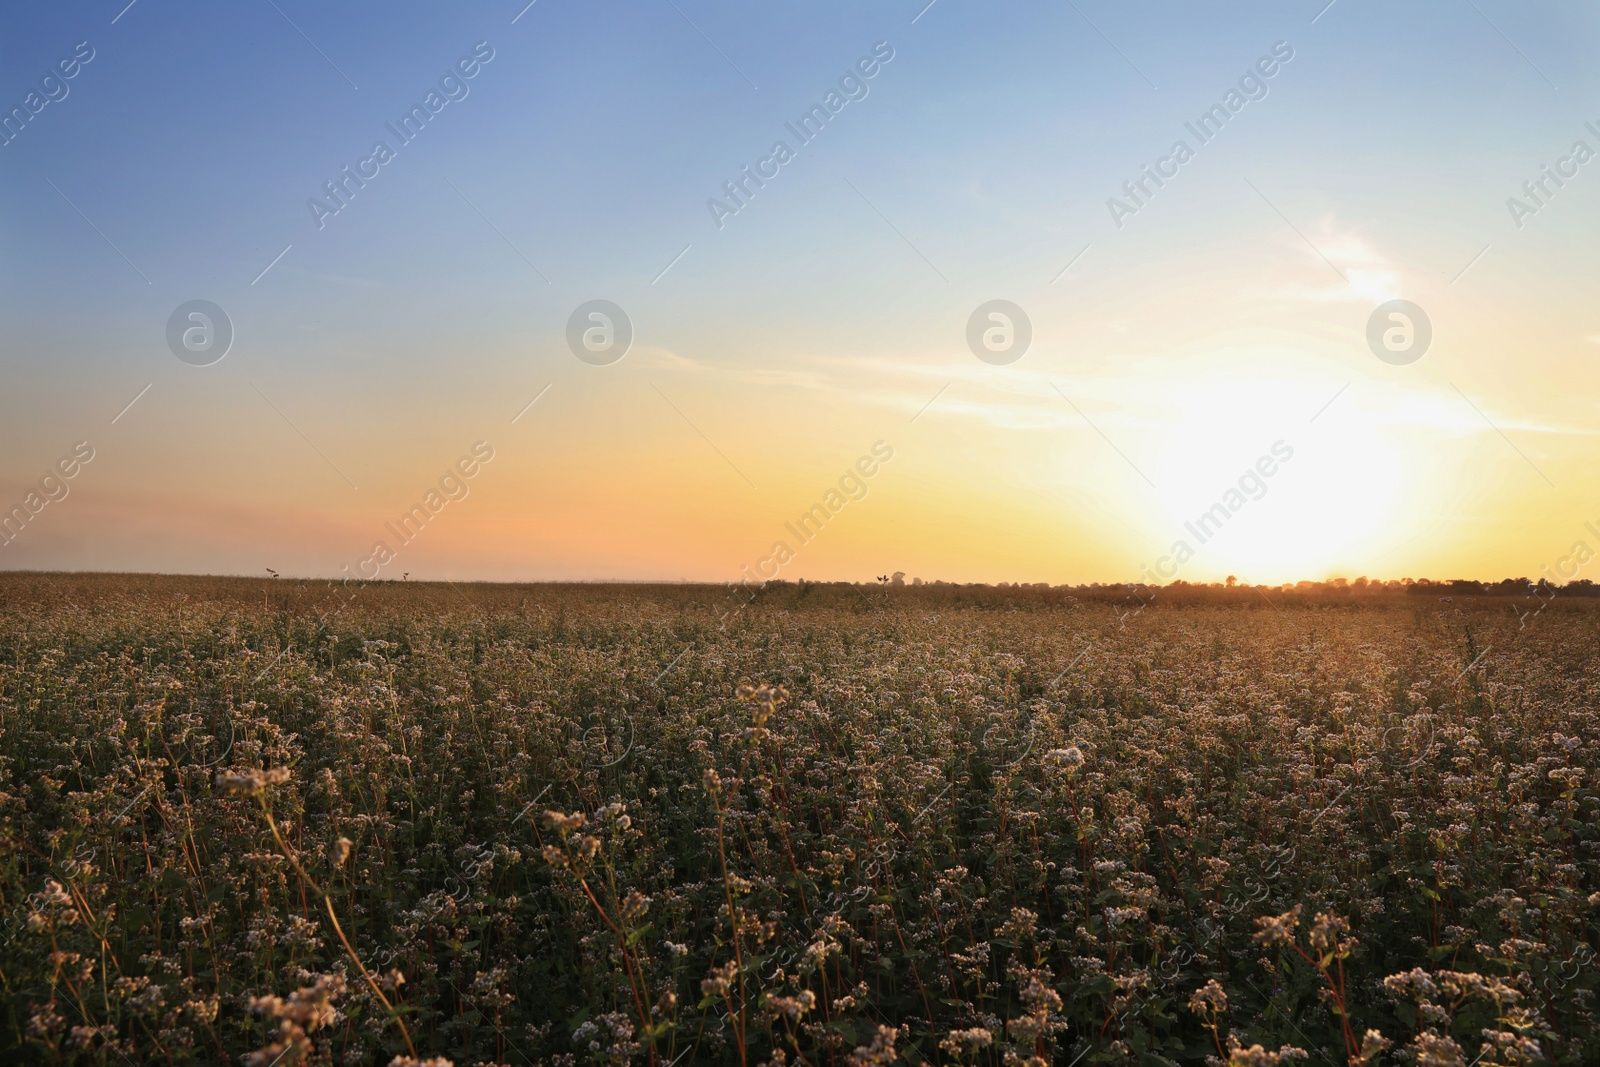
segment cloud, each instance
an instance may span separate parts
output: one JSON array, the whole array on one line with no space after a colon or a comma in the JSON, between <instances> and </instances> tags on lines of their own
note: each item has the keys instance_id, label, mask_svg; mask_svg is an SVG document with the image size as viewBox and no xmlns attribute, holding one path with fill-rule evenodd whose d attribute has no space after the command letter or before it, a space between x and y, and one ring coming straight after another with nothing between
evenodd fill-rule
<instances>
[{"instance_id":1,"label":"cloud","mask_svg":"<svg viewBox=\"0 0 1600 1067\"><path fill-rule=\"evenodd\" d=\"M800 366L772 367L715 364L690 358L670 349L653 346L636 345L630 357L652 369L683 375L691 375L727 383L760 386L781 386L825 391L831 388L826 376Z\"/></svg>"},{"instance_id":2,"label":"cloud","mask_svg":"<svg viewBox=\"0 0 1600 1067\"><path fill-rule=\"evenodd\" d=\"M672 372L701 374L706 373L712 369L707 363L694 360L670 349L654 346L636 344L632 350L634 360L651 368Z\"/></svg>"},{"instance_id":3,"label":"cloud","mask_svg":"<svg viewBox=\"0 0 1600 1067\"><path fill-rule=\"evenodd\" d=\"M1313 341L1286 352L1282 342L1218 339L1204 346L1169 352L1108 353L1098 357L1077 353L1068 364L1050 358L1048 341L1017 365L997 369L968 356L945 353L904 358L791 352L776 366L724 365L695 360L664 348L643 347L634 353L653 368L719 383L810 392L822 402L860 405L885 410L907 420L916 417L975 419L1001 431L1036 432L1085 427L1085 416L1099 429L1119 428L1134 436L1165 436L1177 423L1191 424L1197 416L1223 424L1243 421L1266 429L1304 422L1353 376L1357 385L1340 399L1335 421L1348 418L1364 426L1464 434L1511 432L1591 436L1596 433L1493 408L1493 396L1480 397L1463 388L1493 426L1445 382L1405 384L1388 378L1375 360L1367 375L1351 369L1345 350ZM1335 243L1346 263L1382 267L1381 254L1348 234ZM1295 289L1309 299L1330 299L1324 291Z\"/></svg>"},{"instance_id":4,"label":"cloud","mask_svg":"<svg viewBox=\"0 0 1600 1067\"><path fill-rule=\"evenodd\" d=\"M1326 216L1303 240L1290 236L1283 241L1292 243L1298 254L1318 267L1327 284L1319 286L1293 282L1247 291L1246 298L1292 303L1321 303L1352 302L1374 306L1403 295L1399 271L1381 252L1370 244L1355 230L1341 227L1333 216ZM1327 269L1330 263L1345 276L1344 284L1333 280L1333 273Z\"/></svg>"}]
</instances>

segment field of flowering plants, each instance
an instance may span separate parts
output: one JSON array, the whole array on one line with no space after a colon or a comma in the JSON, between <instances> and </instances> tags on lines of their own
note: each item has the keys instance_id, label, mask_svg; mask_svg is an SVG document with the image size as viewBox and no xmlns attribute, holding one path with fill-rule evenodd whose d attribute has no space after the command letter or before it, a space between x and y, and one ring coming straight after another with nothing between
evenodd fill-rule
<instances>
[{"instance_id":1,"label":"field of flowering plants","mask_svg":"<svg viewBox=\"0 0 1600 1067\"><path fill-rule=\"evenodd\" d=\"M11 574L0 579L0 1062L39 1063L722 1065L1320 1063L1475 1065L1600 1062L1600 793L1600 601L1557 597L1535 614L1491 598L1169 589L1142 602L1114 589L771 585L746 604L711 586L427 585Z\"/></svg>"}]
</instances>

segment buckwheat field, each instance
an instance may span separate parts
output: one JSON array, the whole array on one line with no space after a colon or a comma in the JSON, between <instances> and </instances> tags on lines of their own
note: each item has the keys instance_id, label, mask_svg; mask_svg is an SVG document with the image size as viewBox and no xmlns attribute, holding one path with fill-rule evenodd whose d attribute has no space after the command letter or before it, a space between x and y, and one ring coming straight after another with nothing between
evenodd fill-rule
<instances>
[{"instance_id":1,"label":"buckwheat field","mask_svg":"<svg viewBox=\"0 0 1600 1067\"><path fill-rule=\"evenodd\" d=\"M1497 599L1337 591L1166 590L1140 601L1121 589L776 585L746 603L715 587L413 585L13 574L0 579L0 975L5 1003L0 1060L17 1063L728 1065L1318 1063L1477 1065L1598 1062L1600 650L1597 601L1558 597L1534 614Z\"/></svg>"}]
</instances>

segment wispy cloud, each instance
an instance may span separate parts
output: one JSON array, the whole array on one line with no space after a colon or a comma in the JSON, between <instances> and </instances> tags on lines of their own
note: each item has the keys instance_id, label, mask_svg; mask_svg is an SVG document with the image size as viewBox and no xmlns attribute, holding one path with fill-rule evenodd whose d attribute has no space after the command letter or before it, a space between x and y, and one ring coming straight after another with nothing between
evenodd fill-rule
<instances>
[{"instance_id":1,"label":"wispy cloud","mask_svg":"<svg viewBox=\"0 0 1600 1067\"><path fill-rule=\"evenodd\" d=\"M1342 284L1324 269L1312 272L1307 276L1329 280L1327 285L1311 285L1296 281L1287 281L1279 285L1249 290L1244 298L1290 304L1350 302L1375 305L1403 295L1401 273L1395 265L1356 230L1341 226L1332 215L1323 218L1308 236L1313 248L1300 241L1284 241L1285 246L1307 262L1322 267L1318 252L1345 275L1348 283Z\"/></svg>"}]
</instances>

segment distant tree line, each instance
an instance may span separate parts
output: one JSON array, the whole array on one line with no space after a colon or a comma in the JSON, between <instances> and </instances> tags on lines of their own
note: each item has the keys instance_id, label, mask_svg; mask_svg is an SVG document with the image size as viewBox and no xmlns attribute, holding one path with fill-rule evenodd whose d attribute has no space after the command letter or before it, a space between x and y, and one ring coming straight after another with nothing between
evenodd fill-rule
<instances>
[{"instance_id":1,"label":"distant tree line","mask_svg":"<svg viewBox=\"0 0 1600 1067\"><path fill-rule=\"evenodd\" d=\"M937 588L967 590L1031 590L1086 594L1118 593L1133 589L1150 589L1205 591L1255 590L1312 594L1396 594L1477 597L1525 597L1535 595L1573 597L1600 597L1600 586L1587 578L1561 584L1521 577L1490 581L1466 579L1435 580L1406 578L1387 580L1364 577L1251 585L1229 575L1225 582L1199 583L1177 580L1158 586L1136 583L1096 583L1052 585L1048 583L965 583L915 578L906 583L903 571L877 577L877 585L889 588ZM801 591L822 587L861 584L845 582L817 582L803 579L793 582L777 579L763 583L769 589L795 588Z\"/></svg>"}]
</instances>

